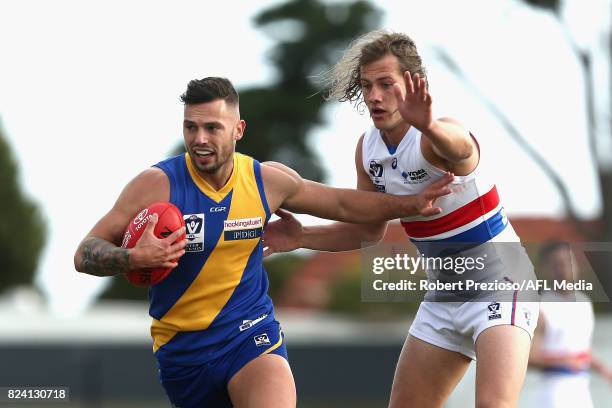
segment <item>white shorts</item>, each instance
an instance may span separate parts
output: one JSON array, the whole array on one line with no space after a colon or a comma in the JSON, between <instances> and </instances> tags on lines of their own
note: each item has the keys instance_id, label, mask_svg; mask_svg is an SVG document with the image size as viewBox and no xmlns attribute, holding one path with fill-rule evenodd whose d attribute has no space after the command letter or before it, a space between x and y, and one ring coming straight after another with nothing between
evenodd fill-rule
<instances>
[{"instance_id":1,"label":"white shorts","mask_svg":"<svg viewBox=\"0 0 612 408\"><path fill-rule=\"evenodd\" d=\"M519 327L525 330L532 339L539 313L539 302L483 302L479 301L459 302L432 302L422 301L409 331L410 335L426 342L445 349L461 353L472 359L476 360L475 344L478 337L485 329L500 325L511 325Z\"/></svg>"}]
</instances>

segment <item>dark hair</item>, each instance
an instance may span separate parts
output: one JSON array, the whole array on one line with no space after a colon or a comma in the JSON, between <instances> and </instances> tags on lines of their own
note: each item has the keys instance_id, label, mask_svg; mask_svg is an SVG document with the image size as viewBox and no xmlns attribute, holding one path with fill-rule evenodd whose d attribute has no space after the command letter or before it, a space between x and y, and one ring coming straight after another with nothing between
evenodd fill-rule
<instances>
[{"instance_id":1,"label":"dark hair","mask_svg":"<svg viewBox=\"0 0 612 408\"><path fill-rule=\"evenodd\" d=\"M228 104L233 105L237 105L239 101L239 96L231 82L228 79L220 77L207 77L202 79L190 81L185 92L180 97L181 101L186 105L190 105L210 102L219 99L223 99Z\"/></svg>"},{"instance_id":2,"label":"dark hair","mask_svg":"<svg viewBox=\"0 0 612 408\"><path fill-rule=\"evenodd\" d=\"M539 258L540 262L546 262L551 255L555 252L560 249L569 249L569 243L567 242L556 240L552 240L546 242L541 245L539 252Z\"/></svg>"}]
</instances>

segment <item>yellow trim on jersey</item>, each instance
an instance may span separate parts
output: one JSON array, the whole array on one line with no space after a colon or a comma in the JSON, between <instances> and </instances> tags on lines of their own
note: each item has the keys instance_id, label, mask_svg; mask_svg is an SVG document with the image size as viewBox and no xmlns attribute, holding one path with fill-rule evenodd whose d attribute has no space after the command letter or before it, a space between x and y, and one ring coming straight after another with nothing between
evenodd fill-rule
<instances>
[{"instance_id":1,"label":"yellow trim on jersey","mask_svg":"<svg viewBox=\"0 0 612 408\"><path fill-rule=\"evenodd\" d=\"M240 166L241 160L239 160L239 156L246 157L237 153L233 154L233 171L227 183L219 190L215 190L198 172L194 166L188 153L185 153L185 159L188 171L193 181L200 190L206 195L215 201L218 202L222 201L228 193L233 189L236 178L236 175L241 171Z\"/></svg>"},{"instance_id":2,"label":"yellow trim on jersey","mask_svg":"<svg viewBox=\"0 0 612 408\"><path fill-rule=\"evenodd\" d=\"M251 253L259 243L261 238L246 239L225 241L224 232L222 231L215 248L190 286L164 316L161 320L153 319L151 333L154 340L154 351L168 342L179 331L193 331L206 329L221 311L228 301L241 280ZM227 220L236 220L249 218L260 217L264 224L266 217L266 213L260 197L254 171L252 158L235 153L234 175L240 173L240 177L232 175L234 187ZM205 246L213 243L206 242Z\"/></svg>"},{"instance_id":3,"label":"yellow trim on jersey","mask_svg":"<svg viewBox=\"0 0 612 408\"><path fill-rule=\"evenodd\" d=\"M279 331L279 338L278 342L260 354L263 355L264 355L269 353L280 347L282 345L283 341L282 329L280 330Z\"/></svg>"}]
</instances>

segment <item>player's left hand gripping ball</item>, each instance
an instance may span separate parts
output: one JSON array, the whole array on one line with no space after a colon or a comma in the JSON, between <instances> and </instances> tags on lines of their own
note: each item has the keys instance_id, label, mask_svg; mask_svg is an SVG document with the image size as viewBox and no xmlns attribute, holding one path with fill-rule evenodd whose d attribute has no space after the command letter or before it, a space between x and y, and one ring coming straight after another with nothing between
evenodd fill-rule
<instances>
[{"instance_id":1,"label":"player's left hand gripping ball","mask_svg":"<svg viewBox=\"0 0 612 408\"><path fill-rule=\"evenodd\" d=\"M123 238L122 248L133 248L141 237L149 221L149 216L153 214L157 214L158 220L154 230L154 235L158 238L165 238L180 228L185 226L183 216L180 210L175 206L168 202L159 202L151 204L148 208L141 210L128 225ZM144 287L154 285L162 281L166 278L173 268L148 268L144 269L130 271L125 274L130 283L136 286ZM185 233L176 240L179 241L185 239Z\"/></svg>"}]
</instances>

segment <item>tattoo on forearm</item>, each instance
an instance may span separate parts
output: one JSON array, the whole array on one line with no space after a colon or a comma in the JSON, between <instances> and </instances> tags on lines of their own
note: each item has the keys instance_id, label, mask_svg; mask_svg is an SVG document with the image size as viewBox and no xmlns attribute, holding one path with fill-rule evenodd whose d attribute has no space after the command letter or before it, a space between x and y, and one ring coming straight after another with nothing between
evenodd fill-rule
<instances>
[{"instance_id":1,"label":"tattoo on forearm","mask_svg":"<svg viewBox=\"0 0 612 408\"><path fill-rule=\"evenodd\" d=\"M83 271L89 274L97 276L109 276L125 272L129 270L129 254L127 249L118 247L108 241L94 237L84 241L82 245L82 257L81 264Z\"/></svg>"}]
</instances>

